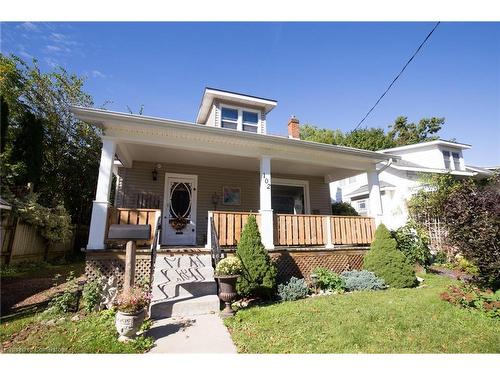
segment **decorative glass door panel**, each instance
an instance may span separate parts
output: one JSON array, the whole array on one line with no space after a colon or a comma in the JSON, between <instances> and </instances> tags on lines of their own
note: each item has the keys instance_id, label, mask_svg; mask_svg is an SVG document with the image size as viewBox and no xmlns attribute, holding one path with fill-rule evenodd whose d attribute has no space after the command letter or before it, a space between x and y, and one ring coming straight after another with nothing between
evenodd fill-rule
<instances>
[{"instance_id":1,"label":"decorative glass door panel","mask_svg":"<svg viewBox=\"0 0 500 375\"><path fill-rule=\"evenodd\" d=\"M197 176L174 174L167 173L165 180L165 190L164 209L162 229L162 244L169 245L196 245L196 208L197 186Z\"/></svg>"}]
</instances>

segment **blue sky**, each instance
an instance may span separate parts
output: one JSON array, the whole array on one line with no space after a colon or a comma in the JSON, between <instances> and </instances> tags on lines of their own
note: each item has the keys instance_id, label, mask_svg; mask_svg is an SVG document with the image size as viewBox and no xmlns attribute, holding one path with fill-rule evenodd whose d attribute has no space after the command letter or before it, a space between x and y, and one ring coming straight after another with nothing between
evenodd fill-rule
<instances>
[{"instance_id":1,"label":"blue sky","mask_svg":"<svg viewBox=\"0 0 500 375\"><path fill-rule=\"evenodd\" d=\"M209 86L276 99L279 105L268 115L268 132L285 135L287 120L293 113L301 122L328 128L352 129L375 102L430 30L435 23L112 23L3 23L1 33L1 53L13 53L25 59L37 58L45 71L59 64L71 72L87 76L85 88L93 96L96 107L111 101L105 108L126 112L128 104L136 113L144 103L144 114L194 122L204 87ZM440 116L447 118L440 137L472 144L473 148L465 153L466 163L476 165L500 165L500 23L442 23L412 63L362 126L386 127L399 115L408 116L410 121L418 121L421 117Z\"/></svg>"}]
</instances>

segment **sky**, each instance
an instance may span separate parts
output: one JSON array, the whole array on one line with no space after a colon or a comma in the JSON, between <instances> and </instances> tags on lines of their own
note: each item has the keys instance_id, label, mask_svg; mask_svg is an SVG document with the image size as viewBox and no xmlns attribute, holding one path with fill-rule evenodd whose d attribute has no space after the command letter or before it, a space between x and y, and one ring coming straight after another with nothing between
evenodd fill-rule
<instances>
[{"instance_id":1,"label":"sky","mask_svg":"<svg viewBox=\"0 0 500 375\"><path fill-rule=\"evenodd\" d=\"M61 65L69 72L87 77L84 89L94 97L95 106L128 113L127 105L136 114L144 104L144 115L187 121L195 120L204 88L208 86L278 100L278 105L267 117L268 133L286 135L288 118L293 114L304 124L312 124L322 128L352 130L376 101L433 27L435 22L412 23L354 22L328 23L89 23L1 23L1 50L3 54L14 54L28 61L35 57L45 72ZM481 166L500 165L500 23L471 23L445 22L440 24L423 48L389 92L365 121L363 127L381 127L385 129L401 114L414 123L425 117L445 117L446 122L440 134L442 139L453 139L473 146L463 154L467 164Z\"/></svg>"}]
</instances>

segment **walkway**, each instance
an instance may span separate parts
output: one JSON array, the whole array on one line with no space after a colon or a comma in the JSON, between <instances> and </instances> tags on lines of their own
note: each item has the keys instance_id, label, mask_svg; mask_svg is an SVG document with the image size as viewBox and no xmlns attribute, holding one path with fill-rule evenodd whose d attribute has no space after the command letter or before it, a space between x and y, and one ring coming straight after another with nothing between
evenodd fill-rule
<instances>
[{"instance_id":1,"label":"walkway","mask_svg":"<svg viewBox=\"0 0 500 375\"><path fill-rule=\"evenodd\" d=\"M236 349L226 328L223 323L221 318L216 314L208 314L189 317L175 317L162 319L155 322L152 328L148 331L148 335L152 336L155 340L155 347L148 353L236 353Z\"/></svg>"}]
</instances>

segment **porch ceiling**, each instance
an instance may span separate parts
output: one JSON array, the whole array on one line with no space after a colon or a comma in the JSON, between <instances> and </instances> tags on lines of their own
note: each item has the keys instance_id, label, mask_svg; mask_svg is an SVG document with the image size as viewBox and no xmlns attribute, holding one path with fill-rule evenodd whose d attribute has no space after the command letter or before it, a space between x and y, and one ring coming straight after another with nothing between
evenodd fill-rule
<instances>
[{"instance_id":1,"label":"porch ceiling","mask_svg":"<svg viewBox=\"0 0 500 375\"><path fill-rule=\"evenodd\" d=\"M120 143L118 150L119 158L121 153L126 154L128 159L132 161L144 161L156 163L164 163L186 165L193 165L220 168L253 171L259 171L259 160L258 155L254 158L223 154L224 153L212 153L200 151L195 151L148 145L128 143ZM338 179L356 175L360 173L360 169L352 169L321 165L321 163L299 162L281 159L277 158L273 158L271 163L272 173L280 174L318 176L324 177L329 176Z\"/></svg>"}]
</instances>

